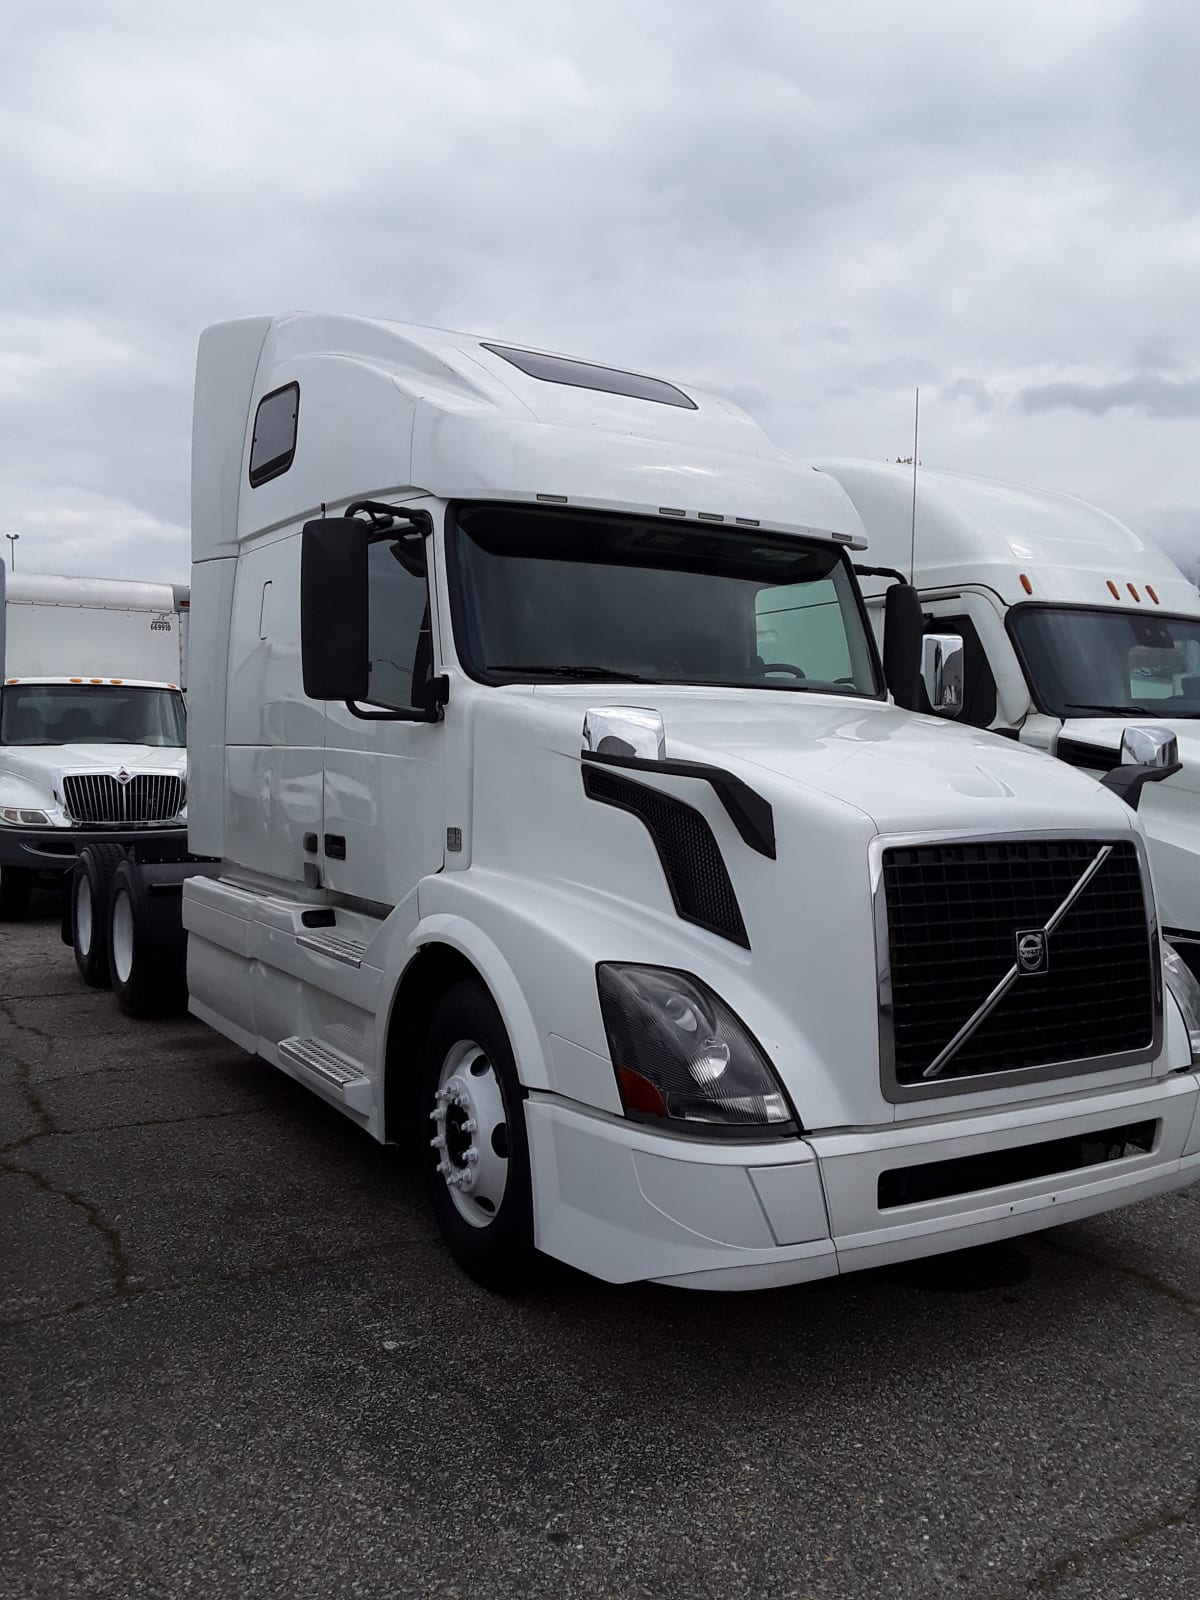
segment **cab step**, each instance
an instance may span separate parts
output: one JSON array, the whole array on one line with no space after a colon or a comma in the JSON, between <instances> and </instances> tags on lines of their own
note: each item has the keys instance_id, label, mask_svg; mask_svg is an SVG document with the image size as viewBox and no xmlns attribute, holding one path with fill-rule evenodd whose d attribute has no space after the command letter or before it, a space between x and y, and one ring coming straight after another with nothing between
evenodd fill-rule
<instances>
[{"instance_id":1,"label":"cab step","mask_svg":"<svg viewBox=\"0 0 1200 1600\"><path fill-rule=\"evenodd\" d=\"M333 933L306 932L297 936L298 945L313 950L330 958L356 968L360 967L366 950L365 943Z\"/></svg>"},{"instance_id":2,"label":"cab step","mask_svg":"<svg viewBox=\"0 0 1200 1600\"><path fill-rule=\"evenodd\" d=\"M278 1053L301 1077L341 1102L350 1110L364 1115L371 1110L372 1086L359 1063L331 1047L313 1039L291 1037L279 1042Z\"/></svg>"}]
</instances>

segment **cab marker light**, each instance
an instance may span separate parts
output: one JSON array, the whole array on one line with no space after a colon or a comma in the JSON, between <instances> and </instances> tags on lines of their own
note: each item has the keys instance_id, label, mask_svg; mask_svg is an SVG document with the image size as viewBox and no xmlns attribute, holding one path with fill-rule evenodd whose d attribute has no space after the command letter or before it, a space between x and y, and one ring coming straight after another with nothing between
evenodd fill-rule
<instances>
[{"instance_id":1,"label":"cab marker light","mask_svg":"<svg viewBox=\"0 0 1200 1600\"><path fill-rule=\"evenodd\" d=\"M1107 581L1107 586L1114 599L1120 599L1120 592L1118 587L1112 579Z\"/></svg>"},{"instance_id":2,"label":"cab marker light","mask_svg":"<svg viewBox=\"0 0 1200 1600\"><path fill-rule=\"evenodd\" d=\"M1023 573L1019 575L1021 584L1024 590L1027 594L1032 595L1033 591L1032 583L1026 574Z\"/></svg>"},{"instance_id":3,"label":"cab marker light","mask_svg":"<svg viewBox=\"0 0 1200 1600\"><path fill-rule=\"evenodd\" d=\"M82 678L77 677L73 677L68 680L73 684L79 684L83 682Z\"/></svg>"},{"instance_id":4,"label":"cab marker light","mask_svg":"<svg viewBox=\"0 0 1200 1600\"><path fill-rule=\"evenodd\" d=\"M1159 604L1159 598L1154 588L1150 584L1145 584L1146 592L1155 604Z\"/></svg>"},{"instance_id":5,"label":"cab marker light","mask_svg":"<svg viewBox=\"0 0 1200 1600\"><path fill-rule=\"evenodd\" d=\"M1135 602L1140 603L1140 596L1136 587L1130 582L1126 584L1128 590Z\"/></svg>"},{"instance_id":6,"label":"cab marker light","mask_svg":"<svg viewBox=\"0 0 1200 1600\"><path fill-rule=\"evenodd\" d=\"M118 678L110 679L110 683L114 685L121 685L124 681Z\"/></svg>"}]
</instances>

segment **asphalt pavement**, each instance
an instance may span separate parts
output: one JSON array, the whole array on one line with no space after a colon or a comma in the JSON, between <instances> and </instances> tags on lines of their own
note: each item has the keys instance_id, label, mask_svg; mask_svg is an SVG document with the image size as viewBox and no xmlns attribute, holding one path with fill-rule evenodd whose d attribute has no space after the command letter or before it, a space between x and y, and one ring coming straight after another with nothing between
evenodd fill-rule
<instances>
[{"instance_id":1,"label":"asphalt pavement","mask_svg":"<svg viewBox=\"0 0 1200 1600\"><path fill-rule=\"evenodd\" d=\"M412 1170L295 1084L187 1018L140 1024L124 1019L110 996L84 989L50 911L0 930L0 1596L366 1597L813 1597L941 1597L1200 1598L1200 1189L985 1251L778 1292L740 1296L597 1285L571 1277L537 1298L494 1299L460 1275L442 1249Z\"/></svg>"}]
</instances>

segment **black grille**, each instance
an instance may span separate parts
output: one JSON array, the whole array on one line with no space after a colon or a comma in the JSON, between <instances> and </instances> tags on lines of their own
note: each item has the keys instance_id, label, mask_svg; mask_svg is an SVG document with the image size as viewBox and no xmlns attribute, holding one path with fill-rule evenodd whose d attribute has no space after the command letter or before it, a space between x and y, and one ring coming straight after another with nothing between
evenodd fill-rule
<instances>
[{"instance_id":1,"label":"black grille","mask_svg":"<svg viewBox=\"0 0 1200 1600\"><path fill-rule=\"evenodd\" d=\"M1027 841L893 847L883 855L890 961L895 1076L899 1085L922 1084L924 1073L1015 963L1017 932L1043 928L1103 848L1094 841ZM1138 855L1133 842L1120 841L1047 942L1047 971L1021 978L937 1074L936 1081L1108 1056L1151 1047L1155 1034L1157 990Z\"/></svg>"},{"instance_id":2,"label":"black grille","mask_svg":"<svg viewBox=\"0 0 1200 1600\"><path fill-rule=\"evenodd\" d=\"M749 949L749 941L738 902L718 845L706 819L690 805L604 768L586 765L582 768L585 793L592 799L631 812L643 822L654 842L678 916Z\"/></svg>"},{"instance_id":3,"label":"black grille","mask_svg":"<svg viewBox=\"0 0 1200 1600\"><path fill-rule=\"evenodd\" d=\"M66 810L75 822L91 824L168 822L177 816L184 804L184 785L181 777L169 774L137 774L122 784L114 774L83 774L63 777L63 791Z\"/></svg>"}]
</instances>

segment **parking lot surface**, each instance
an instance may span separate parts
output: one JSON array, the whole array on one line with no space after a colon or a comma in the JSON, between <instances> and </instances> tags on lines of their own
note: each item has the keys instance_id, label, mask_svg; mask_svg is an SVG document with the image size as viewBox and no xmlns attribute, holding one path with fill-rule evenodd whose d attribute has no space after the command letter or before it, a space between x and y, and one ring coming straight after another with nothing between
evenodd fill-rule
<instances>
[{"instance_id":1,"label":"parking lot surface","mask_svg":"<svg viewBox=\"0 0 1200 1600\"><path fill-rule=\"evenodd\" d=\"M1200 1596L1200 1193L1196 1190L986 1251L769 1294L724 1296L566 1281L537 1298L495 1299L461 1276L441 1248L412 1169L294 1084L189 1019L138 1025L82 985L49 908L34 920L0 929L0 1596L707 1596L1151 1597Z\"/></svg>"}]
</instances>

